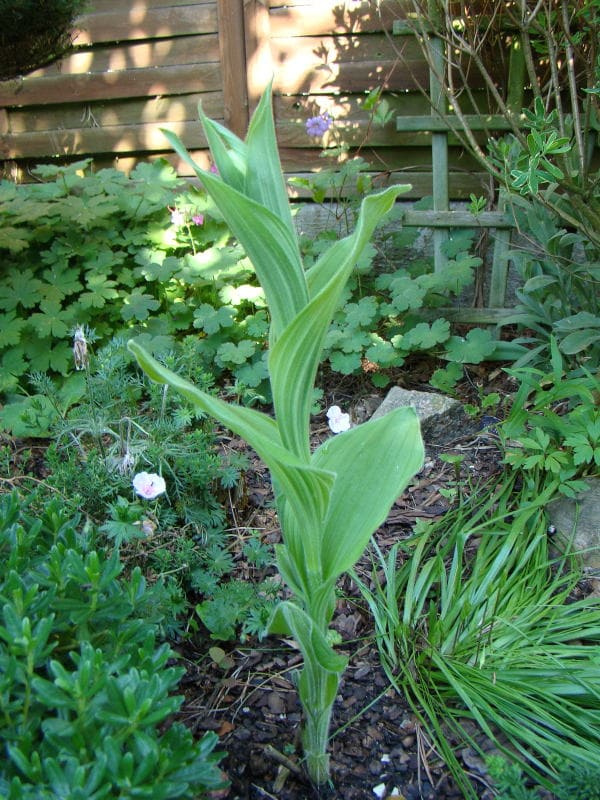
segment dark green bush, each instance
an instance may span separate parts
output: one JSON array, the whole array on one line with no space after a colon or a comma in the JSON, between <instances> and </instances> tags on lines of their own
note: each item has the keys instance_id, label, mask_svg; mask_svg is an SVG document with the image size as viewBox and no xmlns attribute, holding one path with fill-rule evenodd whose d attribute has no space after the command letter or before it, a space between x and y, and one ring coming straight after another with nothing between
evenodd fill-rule
<instances>
[{"instance_id":1,"label":"dark green bush","mask_svg":"<svg viewBox=\"0 0 600 800\"><path fill-rule=\"evenodd\" d=\"M51 503L37 520L22 505L16 494L0 497L0 749L0 796L9 800L25 799L98 800L105 797L134 798L198 798L222 783L214 734L208 734L198 743L181 723L168 724L183 699L172 695L184 670L172 665L173 652L155 636L164 604L159 584L149 589L137 567L127 578L120 577L123 567L116 549L110 555L96 548L95 533L64 513L58 500Z\"/></svg>"},{"instance_id":2,"label":"dark green bush","mask_svg":"<svg viewBox=\"0 0 600 800\"><path fill-rule=\"evenodd\" d=\"M87 4L87 0L0 0L0 80L6 80L41 67L62 56L72 44L74 19L80 14Z\"/></svg>"}]
</instances>

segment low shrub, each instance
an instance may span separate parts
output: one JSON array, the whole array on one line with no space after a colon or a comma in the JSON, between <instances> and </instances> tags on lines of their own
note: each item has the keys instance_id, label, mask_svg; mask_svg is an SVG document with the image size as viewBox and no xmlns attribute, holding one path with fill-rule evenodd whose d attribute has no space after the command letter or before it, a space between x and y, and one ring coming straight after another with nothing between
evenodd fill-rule
<instances>
[{"instance_id":1,"label":"low shrub","mask_svg":"<svg viewBox=\"0 0 600 800\"><path fill-rule=\"evenodd\" d=\"M99 800L106 797L163 799L178 797L197 798L222 785L216 736L209 732L197 743L183 724L172 721L183 699L173 695L184 669L174 665L174 652L156 637L165 604L160 583L149 588L137 567L125 578L117 549L109 553L99 548L95 530L66 514L58 501L51 502L41 516L33 517L15 493L0 497L0 741L4 756L0 768L0 795L8 800L63 798L71 800Z\"/></svg>"}]
</instances>

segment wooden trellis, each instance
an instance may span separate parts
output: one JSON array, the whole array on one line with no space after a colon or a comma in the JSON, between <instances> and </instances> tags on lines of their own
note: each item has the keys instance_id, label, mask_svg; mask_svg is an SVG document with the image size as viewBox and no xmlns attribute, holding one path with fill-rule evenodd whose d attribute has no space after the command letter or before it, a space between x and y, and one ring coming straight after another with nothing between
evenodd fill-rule
<instances>
[{"instance_id":1,"label":"wooden trellis","mask_svg":"<svg viewBox=\"0 0 600 800\"><path fill-rule=\"evenodd\" d=\"M428 115L396 117L396 131L401 132L427 132L431 133L433 209L405 211L402 222L407 227L431 228L433 232L434 270L438 272L449 268L444 248L452 228L481 228L495 231L487 303L486 307L437 309L454 320L483 324L499 323L515 311L505 307L511 234L516 222L508 211L501 193L496 211L487 211L474 215L468 211L450 210L448 172L448 138L453 126L449 123L441 77L445 73L444 40L430 32L429 45L433 58L429 73L429 92L432 112ZM522 106L524 64L520 50L514 48L510 55L508 107L518 113ZM503 115L464 115L472 131L499 131L512 129L510 122ZM415 35L414 28L407 22L396 20L393 29L394 35ZM456 128L461 127L457 117Z\"/></svg>"}]
</instances>

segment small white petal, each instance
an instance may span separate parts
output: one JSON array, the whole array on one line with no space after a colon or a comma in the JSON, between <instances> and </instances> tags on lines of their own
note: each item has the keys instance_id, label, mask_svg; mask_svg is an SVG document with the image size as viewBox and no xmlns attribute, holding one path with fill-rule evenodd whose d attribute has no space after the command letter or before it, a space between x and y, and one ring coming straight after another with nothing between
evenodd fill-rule
<instances>
[{"instance_id":1,"label":"small white petal","mask_svg":"<svg viewBox=\"0 0 600 800\"><path fill-rule=\"evenodd\" d=\"M389 754L383 754L380 759L381 763L389 763L391 762L391 758Z\"/></svg>"},{"instance_id":2,"label":"small white petal","mask_svg":"<svg viewBox=\"0 0 600 800\"><path fill-rule=\"evenodd\" d=\"M386 791L386 787L385 783L381 783L374 787L373 788L373 793L380 799L384 797Z\"/></svg>"},{"instance_id":3,"label":"small white petal","mask_svg":"<svg viewBox=\"0 0 600 800\"><path fill-rule=\"evenodd\" d=\"M166 491L166 485L164 480L160 475L153 473L142 472L135 475L132 482L134 490L139 496L150 500L155 498Z\"/></svg>"},{"instance_id":4,"label":"small white petal","mask_svg":"<svg viewBox=\"0 0 600 800\"><path fill-rule=\"evenodd\" d=\"M350 428L350 415L342 412L339 406L333 406L328 409L326 414L329 426L332 432L337 434L345 431Z\"/></svg>"}]
</instances>

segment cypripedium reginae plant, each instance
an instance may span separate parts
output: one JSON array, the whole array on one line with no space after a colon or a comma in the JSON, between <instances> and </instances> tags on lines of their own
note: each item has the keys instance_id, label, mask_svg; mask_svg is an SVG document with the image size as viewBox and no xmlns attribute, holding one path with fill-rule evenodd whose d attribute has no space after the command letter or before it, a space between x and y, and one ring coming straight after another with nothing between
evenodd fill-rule
<instances>
[{"instance_id":1,"label":"cypripedium reginae plant","mask_svg":"<svg viewBox=\"0 0 600 800\"><path fill-rule=\"evenodd\" d=\"M335 607L335 585L338 578L358 561L375 529L384 522L390 508L423 463L423 448L417 416L412 409L400 409L334 436L311 453L309 431L313 386L325 337L345 283L376 226L408 186L394 186L364 199L352 235L337 241L306 271L303 266L277 150L269 87L264 94L252 118L245 142L199 111L218 172L200 170L175 134L164 132L179 156L192 166L252 262L266 297L270 313L269 357L268 362L275 418L254 409L229 403L204 392L157 362L133 339L128 347L151 379L171 385L200 408L247 441L270 468L284 542L277 549L277 562L281 574L294 598L280 603L271 624L271 632L294 636L305 658L297 685L304 713L303 744L309 776L318 784L329 780L329 763L327 750L331 712L346 658L331 647L329 627Z\"/></svg>"}]
</instances>

